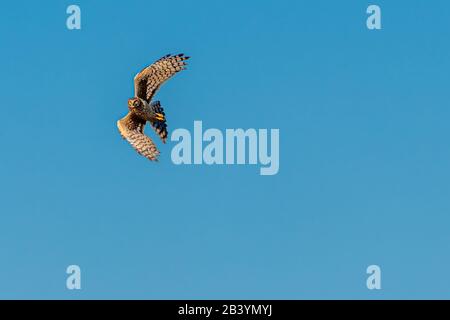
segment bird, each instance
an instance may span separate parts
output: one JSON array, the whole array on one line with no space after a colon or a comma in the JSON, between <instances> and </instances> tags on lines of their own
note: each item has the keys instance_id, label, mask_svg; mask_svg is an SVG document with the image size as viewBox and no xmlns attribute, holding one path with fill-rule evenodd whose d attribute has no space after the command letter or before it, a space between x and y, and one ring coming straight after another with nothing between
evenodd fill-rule
<instances>
[{"instance_id":1,"label":"bird","mask_svg":"<svg viewBox=\"0 0 450 320\"><path fill-rule=\"evenodd\" d=\"M176 55L168 54L143 69L134 77L134 97L128 99L128 112L126 116L117 121L117 126L123 139L127 140L131 145L139 154L152 161L157 161L160 153L156 145L150 137L144 134L144 127L148 121L162 141L166 143L168 132L165 113L160 101L152 101L155 94L163 83L179 72L186 69L186 61L190 58L181 53Z\"/></svg>"}]
</instances>

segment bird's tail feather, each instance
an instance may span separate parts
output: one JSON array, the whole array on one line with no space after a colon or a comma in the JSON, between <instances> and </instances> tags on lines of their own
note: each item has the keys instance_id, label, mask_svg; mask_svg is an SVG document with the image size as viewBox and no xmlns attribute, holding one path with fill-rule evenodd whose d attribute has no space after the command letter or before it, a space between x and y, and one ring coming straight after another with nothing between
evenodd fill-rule
<instances>
[{"instance_id":1,"label":"bird's tail feather","mask_svg":"<svg viewBox=\"0 0 450 320\"><path fill-rule=\"evenodd\" d=\"M160 105L160 101L155 101L150 104L152 111L159 115L160 120L151 121L151 125L155 131L159 136L163 142L164 143L166 143L168 133L165 115L163 107Z\"/></svg>"}]
</instances>

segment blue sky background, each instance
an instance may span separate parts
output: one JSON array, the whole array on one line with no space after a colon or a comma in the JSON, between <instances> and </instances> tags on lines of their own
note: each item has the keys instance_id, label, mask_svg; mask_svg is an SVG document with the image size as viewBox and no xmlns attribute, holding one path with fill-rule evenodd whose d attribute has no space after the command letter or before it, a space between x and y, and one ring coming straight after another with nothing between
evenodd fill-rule
<instances>
[{"instance_id":1,"label":"blue sky background","mask_svg":"<svg viewBox=\"0 0 450 320\"><path fill-rule=\"evenodd\" d=\"M290 299L313 298L450 298L450 129L449 125L450 31L448 1L249 1L127 1L120 5L109 1L2 2L0 25L0 91L2 120L0 137L0 298L132 298L143 299L258 298ZM162 154L160 163L152 163L137 155L118 134L115 122L127 112L126 100L133 95L133 75L143 67L168 52L184 52L192 57L189 69L168 82L158 94L169 120L169 128L192 128L194 120L202 120L204 128L280 128L280 170L277 176L259 176L259 166L174 166L169 156L174 143L159 144ZM366 8L371 3L382 6L382 31L369 31L366 27ZM382 272L382 291L371 291L366 288L366 267L372 264L380 265ZM82 291L66 290L66 266L76 264L82 268ZM66 30L66 7L77 3L82 9L82 30Z\"/></svg>"}]
</instances>

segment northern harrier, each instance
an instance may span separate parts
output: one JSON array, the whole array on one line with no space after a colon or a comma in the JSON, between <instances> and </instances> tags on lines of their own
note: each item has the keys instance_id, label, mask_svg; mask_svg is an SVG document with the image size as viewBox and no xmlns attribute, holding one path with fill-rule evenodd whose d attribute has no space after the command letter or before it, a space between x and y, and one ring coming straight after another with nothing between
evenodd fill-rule
<instances>
[{"instance_id":1,"label":"northern harrier","mask_svg":"<svg viewBox=\"0 0 450 320\"><path fill-rule=\"evenodd\" d=\"M145 68L134 77L134 85L135 97L128 100L128 107L129 111L127 115L116 123L122 137L128 141L138 153L151 160L156 160L160 153L151 138L144 134L144 127L148 121L165 144L168 134L166 120L164 111L159 101L150 102L156 92L163 83L178 72L185 69L185 60L190 59L183 54L173 55L169 54L161 58L151 65Z\"/></svg>"}]
</instances>

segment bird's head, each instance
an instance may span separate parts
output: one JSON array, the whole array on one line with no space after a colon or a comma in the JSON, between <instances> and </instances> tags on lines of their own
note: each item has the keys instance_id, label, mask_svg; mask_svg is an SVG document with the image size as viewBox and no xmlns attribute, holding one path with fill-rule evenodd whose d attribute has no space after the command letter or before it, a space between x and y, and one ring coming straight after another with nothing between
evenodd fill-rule
<instances>
[{"instance_id":1,"label":"bird's head","mask_svg":"<svg viewBox=\"0 0 450 320\"><path fill-rule=\"evenodd\" d=\"M133 98L128 99L128 107L130 111L138 107L139 107L140 103L140 99L135 97Z\"/></svg>"}]
</instances>

